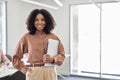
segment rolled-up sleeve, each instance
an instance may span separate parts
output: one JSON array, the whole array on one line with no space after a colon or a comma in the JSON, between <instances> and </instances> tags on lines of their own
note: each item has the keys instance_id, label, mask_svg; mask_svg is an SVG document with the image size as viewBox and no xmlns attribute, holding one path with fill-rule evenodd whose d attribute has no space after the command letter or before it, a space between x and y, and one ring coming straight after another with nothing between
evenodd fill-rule
<instances>
[{"instance_id":1,"label":"rolled-up sleeve","mask_svg":"<svg viewBox=\"0 0 120 80\"><path fill-rule=\"evenodd\" d=\"M65 53L63 45L60 40L58 48L58 53L54 58L54 63L59 66L61 66L63 63L65 59Z\"/></svg>"},{"instance_id":2,"label":"rolled-up sleeve","mask_svg":"<svg viewBox=\"0 0 120 80\"><path fill-rule=\"evenodd\" d=\"M23 61L21 60L23 57L23 55L26 51L27 53L27 47L25 42L25 38L23 36L17 45L12 59L12 63L14 67L20 71L21 71L25 68L27 67L25 66Z\"/></svg>"}]
</instances>

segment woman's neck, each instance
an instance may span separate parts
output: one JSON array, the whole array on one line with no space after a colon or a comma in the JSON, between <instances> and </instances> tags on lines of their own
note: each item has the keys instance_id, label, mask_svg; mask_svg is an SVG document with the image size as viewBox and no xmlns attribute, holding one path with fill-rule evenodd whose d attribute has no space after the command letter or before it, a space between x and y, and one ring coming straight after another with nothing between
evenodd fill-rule
<instances>
[{"instance_id":1,"label":"woman's neck","mask_svg":"<svg viewBox=\"0 0 120 80\"><path fill-rule=\"evenodd\" d=\"M42 31L37 30L37 34L38 33L42 35L44 32Z\"/></svg>"}]
</instances>

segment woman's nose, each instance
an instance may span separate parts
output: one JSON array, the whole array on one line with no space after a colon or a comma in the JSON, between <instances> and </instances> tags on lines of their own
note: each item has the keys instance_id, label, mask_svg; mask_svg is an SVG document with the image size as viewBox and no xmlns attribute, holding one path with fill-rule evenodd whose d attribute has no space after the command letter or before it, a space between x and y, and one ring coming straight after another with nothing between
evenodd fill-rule
<instances>
[{"instance_id":1,"label":"woman's nose","mask_svg":"<svg viewBox=\"0 0 120 80\"><path fill-rule=\"evenodd\" d=\"M37 21L40 23L41 23L41 20Z\"/></svg>"}]
</instances>

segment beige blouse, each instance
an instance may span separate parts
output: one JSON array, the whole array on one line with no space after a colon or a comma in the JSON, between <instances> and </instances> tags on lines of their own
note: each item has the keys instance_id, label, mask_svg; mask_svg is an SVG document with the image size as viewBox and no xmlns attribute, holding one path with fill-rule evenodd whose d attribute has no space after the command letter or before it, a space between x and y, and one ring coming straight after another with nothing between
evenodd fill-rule
<instances>
[{"instance_id":1,"label":"beige blouse","mask_svg":"<svg viewBox=\"0 0 120 80\"><path fill-rule=\"evenodd\" d=\"M43 55L46 54L48 42L48 39L52 39L57 40L59 41L58 52L56 56L54 58L54 63L59 66L62 65L65 58L65 55L64 48L60 40L56 35L52 33L48 34L43 33L41 34L38 32L37 32L33 35L29 35L31 34L27 33L24 35L23 36L20 40L17 46L16 47L13 57L12 64L13 62L13 66L19 70L23 70L22 69L27 67L21 59L23 58L23 54L26 53L27 53L28 57L28 58L27 62L29 63L42 62L43 60Z\"/></svg>"}]
</instances>

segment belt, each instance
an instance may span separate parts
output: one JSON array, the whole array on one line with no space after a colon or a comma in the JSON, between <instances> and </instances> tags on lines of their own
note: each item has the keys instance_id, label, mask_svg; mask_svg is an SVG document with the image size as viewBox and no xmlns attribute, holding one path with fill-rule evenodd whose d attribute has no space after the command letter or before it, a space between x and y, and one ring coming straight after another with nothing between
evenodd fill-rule
<instances>
[{"instance_id":1,"label":"belt","mask_svg":"<svg viewBox=\"0 0 120 80\"><path fill-rule=\"evenodd\" d=\"M31 64L25 66L29 67L37 67L44 66L44 63L29 63Z\"/></svg>"}]
</instances>

